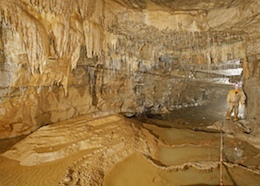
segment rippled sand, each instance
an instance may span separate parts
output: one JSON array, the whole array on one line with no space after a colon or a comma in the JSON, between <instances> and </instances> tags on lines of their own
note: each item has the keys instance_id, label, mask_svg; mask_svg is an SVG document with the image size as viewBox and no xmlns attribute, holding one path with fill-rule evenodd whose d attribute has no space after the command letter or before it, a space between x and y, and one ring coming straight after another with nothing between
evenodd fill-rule
<instances>
[{"instance_id":1,"label":"rippled sand","mask_svg":"<svg viewBox=\"0 0 260 186\"><path fill-rule=\"evenodd\" d=\"M210 185L219 185L220 176L219 171L220 138L219 133L212 133L187 129L167 128L149 124L143 123L133 119L127 119L120 115L112 115L108 116L96 114L97 115L90 115L82 116L47 126L41 128L20 141L9 150L0 155L0 186L36 186L55 185L84 185L127 186L138 185L142 186L193 185L209 184ZM225 136L224 171L224 185L257 185L260 181L259 167L260 162L259 157L259 150L242 141Z\"/></svg>"}]
</instances>

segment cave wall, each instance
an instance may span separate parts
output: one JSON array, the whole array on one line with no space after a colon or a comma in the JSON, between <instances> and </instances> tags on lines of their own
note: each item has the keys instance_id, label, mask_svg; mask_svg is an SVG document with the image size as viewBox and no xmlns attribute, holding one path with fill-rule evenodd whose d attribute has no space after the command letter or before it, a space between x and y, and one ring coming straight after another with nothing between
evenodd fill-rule
<instances>
[{"instance_id":1,"label":"cave wall","mask_svg":"<svg viewBox=\"0 0 260 186\"><path fill-rule=\"evenodd\" d=\"M247 62L248 75L244 77L244 90L247 96L247 111L248 119L259 119L260 103L258 97L260 89L260 68L259 64L260 60L260 46L259 44L260 40L259 36L260 32L259 17L260 19L259 12L259 8L260 4L257 0L252 4L246 4L243 12L244 16L244 17L241 21L241 22L245 23L238 26L240 27L246 31L248 36L245 45L246 46Z\"/></svg>"},{"instance_id":2,"label":"cave wall","mask_svg":"<svg viewBox=\"0 0 260 186\"><path fill-rule=\"evenodd\" d=\"M248 63L249 77L244 79L244 87L245 93L247 96L247 112L248 118L249 118L259 119L260 103L260 99L259 101L258 96L260 93L260 55L259 50L260 52L260 46L259 44L260 40L256 34L260 34L259 33L258 29L249 39L247 43L247 57Z\"/></svg>"},{"instance_id":3,"label":"cave wall","mask_svg":"<svg viewBox=\"0 0 260 186\"><path fill-rule=\"evenodd\" d=\"M212 69L226 69L225 61L240 59L244 70L244 76L250 88L249 78L253 72L257 73L254 66L258 64L254 51L249 59L247 55L248 45L248 33L240 29L221 29L219 25L227 26L227 22L236 17L242 6L237 0L233 7L224 12L218 6L213 10L204 10L206 6L200 3L196 9L172 10L164 4L154 1L114 1L110 0L102 1L91 0L86 2L82 0L57 2L55 1L27 0L13 1L1 1L0 58L0 133L2 138L26 134L43 125L67 119L75 116L98 111L107 112L123 112L134 113L151 112L158 113L172 110L182 107L202 105L211 99L227 93L227 87L216 89L210 80L214 80L214 75L207 73ZM253 93L244 84L248 96ZM255 99L248 99L249 104ZM233 26L238 23L231 21ZM259 107L257 103L254 107Z\"/></svg>"}]
</instances>

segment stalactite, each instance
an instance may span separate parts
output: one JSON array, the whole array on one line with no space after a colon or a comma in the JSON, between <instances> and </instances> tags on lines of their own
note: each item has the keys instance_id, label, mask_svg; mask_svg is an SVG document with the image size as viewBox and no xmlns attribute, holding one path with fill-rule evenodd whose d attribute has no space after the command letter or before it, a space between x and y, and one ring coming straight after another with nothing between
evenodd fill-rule
<instances>
[{"instance_id":1,"label":"stalactite","mask_svg":"<svg viewBox=\"0 0 260 186\"><path fill-rule=\"evenodd\" d=\"M36 76L40 78L46 76L43 73L47 73L45 65L50 65L49 58L57 60L58 63L64 63L63 71L58 74L51 77L53 82L61 83L64 87L66 89L68 81L68 73L67 69L75 69L80 55L80 47L85 44L87 49L87 57L91 58L95 56L100 56L104 46L104 30L102 25L103 23L103 1L98 1L94 0L86 2L81 0L73 1L65 0L61 2L50 0L24 0L22 1L9 1L9 3L1 2L1 20L2 24L6 24L12 31L12 35L16 38L5 44L8 51L6 53L13 57L13 63L25 63L18 60L19 51L23 51L27 54L28 62L32 76ZM34 86L36 82L41 83L45 83L40 81L33 81ZM15 45L19 50L13 51ZM48 74L48 80L51 80ZM50 55L48 51L52 51ZM42 76L36 74L43 74Z\"/></svg>"},{"instance_id":2,"label":"stalactite","mask_svg":"<svg viewBox=\"0 0 260 186\"><path fill-rule=\"evenodd\" d=\"M11 29L14 37L13 41L9 41L7 48L19 44L19 51L23 51L28 56L28 63L31 68L31 73L36 77L42 78L48 76L49 81L60 83L67 87L69 71L76 68L78 60L80 56L80 46L86 45L87 58L100 57L102 51L105 53L104 58L105 67L111 70L111 75L115 76L118 71L125 68L129 74L139 71L149 72L154 70L168 72L175 68L182 66L184 70L189 70L197 64L202 65L208 65L207 69L211 69L211 65L228 59L227 54L232 53L232 58L244 56L238 53L241 47L239 43L243 38L236 34L214 31L203 32L196 29L185 31L179 31L165 30L159 33L155 28L137 23L136 27L147 32L143 33L132 33L119 25L107 25L105 18L104 1L91 0L89 1L77 0L73 2L66 0L62 2L51 0L23 0L18 2L12 1L8 4L4 2L4 7L1 12L2 25L7 24ZM49 76L51 70L46 66L51 65L55 66L55 63L64 64L58 75ZM167 56L165 62L160 62L159 58L163 55ZM173 63L167 55L174 56L175 62ZM10 56L15 56L20 54L9 51ZM33 84L40 84L44 82L35 80ZM13 61L19 63L18 57ZM125 27L130 28L131 23ZM111 24L116 22L109 20ZM193 26L196 26L196 22L193 22ZM16 42L16 37L20 42ZM149 36L155 34L152 38ZM98 64L102 62L97 60ZM50 62L52 60L57 62Z\"/></svg>"}]
</instances>

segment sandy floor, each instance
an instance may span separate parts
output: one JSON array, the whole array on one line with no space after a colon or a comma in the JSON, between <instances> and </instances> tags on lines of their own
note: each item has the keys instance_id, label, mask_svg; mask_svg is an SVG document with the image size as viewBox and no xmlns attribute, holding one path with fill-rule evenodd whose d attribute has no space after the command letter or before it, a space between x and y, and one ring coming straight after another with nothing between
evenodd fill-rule
<instances>
[{"instance_id":1,"label":"sandy floor","mask_svg":"<svg viewBox=\"0 0 260 186\"><path fill-rule=\"evenodd\" d=\"M218 132L209 132L194 130L190 128L174 128L169 126L178 124L168 120L149 119L154 125L143 123L134 119L127 119L120 115L112 115L108 116L97 114L82 116L47 126L42 127L16 144L10 149L0 155L0 186L25 186L66 185L84 185L126 186L130 185L151 186L194 185L219 185L220 176L219 172L220 140L220 136ZM224 139L225 148L224 157L224 185L244 185L257 186L260 181L260 169L259 149L252 146L227 134ZM238 130L244 131L238 127Z\"/></svg>"},{"instance_id":2,"label":"sandy floor","mask_svg":"<svg viewBox=\"0 0 260 186\"><path fill-rule=\"evenodd\" d=\"M133 154L125 160L116 165L113 170L106 175L105 179L104 186L124 186L122 185L129 186L137 185L148 186L161 186L184 185L188 185L201 184L201 180L206 179L208 184L215 184L219 183L219 179L216 175L218 174L218 170L208 171L207 174L204 170L204 174L194 168L191 167L186 170L185 173L182 171L176 171L168 169L164 169L154 166L152 162L150 162L146 159L140 154Z\"/></svg>"},{"instance_id":3,"label":"sandy floor","mask_svg":"<svg viewBox=\"0 0 260 186\"><path fill-rule=\"evenodd\" d=\"M1 164L0 171L0 185L3 186L36 186L34 185L41 186L54 185L58 185L59 179L60 181L63 177L68 166L72 164L72 163L86 154L90 153L91 152L89 149L88 151L84 151L76 154L67 158L62 159L54 162L48 163L43 163L39 165L33 166L21 166L18 161L12 160L4 157L0 157L0 166Z\"/></svg>"},{"instance_id":4,"label":"sandy floor","mask_svg":"<svg viewBox=\"0 0 260 186\"><path fill-rule=\"evenodd\" d=\"M90 175L80 180L82 185L91 185L92 180L94 184L98 180L98 185L102 183L102 172L106 173L114 165L118 162L124 159L138 149L143 153L147 154L151 152L153 142L148 146L145 141L138 141L136 136L145 136L142 131L132 126L131 122L126 123L124 117L117 115L108 116L106 117L95 115L94 117L86 116L79 117L55 124L49 126L45 126L36 131L19 142L9 150L1 154L0 159L0 185L34 185L58 185L62 183L70 185L76 185L79 180L77 173L82 169L85 169L86 164L90 164L94 168L89 167L89 170L83 170Z\"/></svg>"}]
</instances>

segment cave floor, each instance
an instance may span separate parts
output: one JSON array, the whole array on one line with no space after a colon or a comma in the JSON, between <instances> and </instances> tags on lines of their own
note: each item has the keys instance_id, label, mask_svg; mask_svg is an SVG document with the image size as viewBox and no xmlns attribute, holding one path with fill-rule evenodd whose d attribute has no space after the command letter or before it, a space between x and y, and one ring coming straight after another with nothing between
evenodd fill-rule
<instances>
[{"instance_id":1,"label":"cave floor","mask_svg":"<svg viewBox=\"0 0 260 186\"><path fill-rule=\"evenodd\" d=\"M119 114L107 115L97 113L78 117L43 127L29 135L18 138L16 140L4 141L5 146L1 146L3 152L0 156L0 185L33 185L93 185L118 186L147 185L151 186L168 185L219 185L220 179L220 159L221 135L223 144L223 177L224 185L258 185L260 181L260 150L245 141L243 137L251 134L245 133L245 128L238 123L223 120L225 110L214 112L213 107L202 106L190 109L186 108L173 114L155 115L139 118L126 118ZM222 131L217 127L222 124Z\"/></svg>"}]
</instances>

